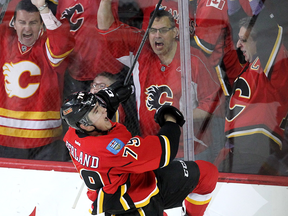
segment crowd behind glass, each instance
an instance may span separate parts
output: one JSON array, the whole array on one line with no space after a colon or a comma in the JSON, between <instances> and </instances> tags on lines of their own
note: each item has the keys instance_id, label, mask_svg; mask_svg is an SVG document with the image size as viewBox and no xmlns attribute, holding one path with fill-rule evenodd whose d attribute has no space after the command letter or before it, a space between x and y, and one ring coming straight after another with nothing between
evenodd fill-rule
<instances>
[{"instance_id":1,"label":"crowd behind glass","mask_svg":"<svg viewBox=\"0 0 288 216\"><path fill-rule=\"evenodd\" d=\"M189 25L190 30L192 93L195 106L190 108L193 112L194 148L195 158L212 162L222 172L274 175L288 176L288 134L285 129L287 124L288 100L286 91L288 78L288 56L287 52L288 42L288 20L286 10L288 5L285 0L281 0L276 3L271 0L214 0L189 0ZM98 1L78 0L59 0L58 2L46 1L50 9L63 26L68 26L75 41L73 50L61 65L65 68L58 78L60 92L48 86L46 90L55 94L43 105L48 107L57 102L56 97L62 100L75 91L90 91L94 93L110 85L117 80L124 80L130 65L125 63L124 56L129 57L130 47L134 40L134 35L127 36L123 32L113 35L109 30L116 29L125 23L125 28L143 35L148 25L150 16L159 0L110 0L113 22L98 26L101 20L100 14L108 21L108 14L99 4L107 0ZM143 51L150 58L155 54L160 58L160 62L152 67L159 67L161 75L170 85L150 85L148 81L159 75L153 74L145 77L138 75L140 85L146 85L143 92L139 86L133 73L135 92L127 102L121 104L113 120L125 124L132 135L144 136L155 133L150 122L143 117L138 99L146 105L147 111L153 113L160 105L169 102L183 110L186 101L170 89L175 87L181 90L181 76L169 75L168 73L180 73L181 69L177 67L175 71L169 71L175 66L170 62L166 63L161 60L160 48L168 43L179 42L179 13L177 0L163 0L160 9L168 11L176 22L159 27L154 23L149 31L149 37L146 42L148 49ZM69 126L60 119L60 112L45 112L49 117L50 128L46 126L45 132L33 132L10 122L22 121L26 123L45 118L39 113L38 117L29 118L30 110L18 110L17 106L8 108L6 98L18 98L14 104L28 103L24 92L27 87L36 81L32 79L21 84L20 76L32 76L24 70L18 77L23 93L22 98L8 91L9 73L17 65L8 66L5 62L1 61L1 88L6 97L0 98L0 152L7 147L16 152L7 157L15 158L66 161L70 161L70 157L62 139ZM1 25L8 25L13 29L15 25L13 19L15 7L20 0L2 0L1 5ZM33 151L34 147L44 147L54 142L53 147L44 153L53 157L37 156L37 150ZM17 154L17 148L29 148L34 156ZM184 158L183 140L182 139L177 158ZM19 48L24 55L34 45ZM141 65L151 63L152 59L147 59L148 63L139 63L138 67L141 74ZM31 143L21 146L21 140ZM36 106L39 101L28 102ZM178 103L173 102L173 98L178 97ZM174 54L180 58L179 50ZM150 68L146 74L152 71L156 68ZM50 81L42 85L51 85ZM175 36L167 37L174 32ZM37 141L45 143L39 145ZM123 44L119 38L123 38Z\"/></svg>"}]
</instances>

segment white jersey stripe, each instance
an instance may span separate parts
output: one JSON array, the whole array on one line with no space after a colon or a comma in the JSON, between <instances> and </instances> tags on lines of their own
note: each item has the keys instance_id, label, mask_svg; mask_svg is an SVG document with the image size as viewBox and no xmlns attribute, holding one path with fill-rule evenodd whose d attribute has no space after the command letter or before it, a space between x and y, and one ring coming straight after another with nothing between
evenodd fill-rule
<instances>
[{"instance_id":1,"label":"white jersey stripe","mask_svg":"<svg viewBox=\"0 0 288 216\"><path fill-rule=\"evenodd\" d=\"M263 128L256 128L254 129L248 130L244 130L231 133L227 135L227 138L237 137L249 135L259 133L263 134L271 139L279 145L280 149L282 149L282 141L267 130Z\"/></svg>"},{"instance_id":2,"label":"white jersey stripe","mask_svg":"<svg viewBox=\"0 0 288 216\"><path fill-rule=\"evenodd\" d=\"M187 201L193 204L198 205L202 205L206 204L210 202L212 198L212 193L207 194L203 195L194 193L190 193L186 198Z\"/></svg>"},{"instance_id":3,"label":"white jersey stripe","mask_svg":"<svg viewBox=\"0 0 288 216\"><path fill-rule=\"evenodd\" d=\"M282 36L283 30L281 26L278 26L278 33L277 38L272 51L267 63L265 67L264 72L266 74L267 78L270 72L270 70L273 65L279 50L280 46L281 46Z\"/></svg>"},{"instance_id":4,"label":"white jersey stripe","mask_svg":"<svg viewBox=\"0 0 288 216\"><path fill-rule=\"evenodd\" d=\"M0 117L0 125L2 126L14 128L29 129L37 130L40 129L49 129L56 128L60 127L62 123L60 119L56 120L43 120L45 121L28 120L12 119L10 118Z\"/></svg>"},{"instance_id":5,"label":"white jersey stripe","mask_svg":"<svg viewBox=\"0 0 288 216\"><path fill-rule=\"evenodd\" d=\"M62 62L60 61L63 61L66 56L62 58L53 58L52 55L51 55L46 43L45 44L46 49L46 53L47 55L49 60L54 67L54 65L57 66Z\"/></svg>"}]
</instances>

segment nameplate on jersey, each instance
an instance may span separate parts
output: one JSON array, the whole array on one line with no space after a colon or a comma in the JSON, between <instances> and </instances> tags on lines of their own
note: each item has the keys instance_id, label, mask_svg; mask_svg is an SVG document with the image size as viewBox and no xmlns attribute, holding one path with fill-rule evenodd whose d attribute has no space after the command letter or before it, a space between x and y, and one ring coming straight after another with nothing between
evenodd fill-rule
<instances>
[{"instance_id":1,"label":"nameplate on jersey","mask_svg":"<svg viewBox=\"0 0 288 216\"><path fill-rule=\"evenodd\" d=\"M120 140L116 138L114 138L108 145L106 148L107 150L116 155L117 154L119 153L122 148L123 148L125 144Z\"/></svg>"}]
</instances>

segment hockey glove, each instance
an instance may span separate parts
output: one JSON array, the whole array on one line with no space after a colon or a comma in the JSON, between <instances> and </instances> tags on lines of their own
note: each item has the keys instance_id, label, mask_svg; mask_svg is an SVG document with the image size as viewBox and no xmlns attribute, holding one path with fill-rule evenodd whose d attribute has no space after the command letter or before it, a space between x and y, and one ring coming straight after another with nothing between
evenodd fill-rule
<instances>
[{"instance_id":1,"label":"hockey glove","mask_svg":"<svg viewBox=\"0 0 288 216\"><path fill-rule=\"evenodd\" d=\"M131 84L127 84L129 85L124 86L123 81L117 81L110 86L108 87L110 88L115 92L117 97L120 102L121 103L122 103L128 100L132 93L133 95L134 91L134 86Z\"/></svg>"},{"instance_id":2,"label":"hockey glove","mask_svg":"<svg viewBox=\"0 0 288 216\"><path fill-rule=\"evenodd\" d=\"M110 119L112 119L114 115L118 108L119 104L120 103L126 101L134 91L134 86L131 85L123 86L124 85L118 82L115 82L115 83L108 87L102 90L101 90L94 95L96 95L105 101L107 109L107 117Z\"/></svg>"},{"instance_id":3,"label":"hockey glove","mask_svg":"<svg viewBox=\"0 0 288 216\"><path fill-rule=\"evenodd\" d=\"M170 114L174 116L176 120L176 122L181 128L184 125L185 121L183 114L179 111L176 107L168 105L164 105L157 109L157 110L154 116L154 118L155 122L159 124L161 128L163 126L165 122L164 115L166 114Z\"/></svg>"}]
</instances>

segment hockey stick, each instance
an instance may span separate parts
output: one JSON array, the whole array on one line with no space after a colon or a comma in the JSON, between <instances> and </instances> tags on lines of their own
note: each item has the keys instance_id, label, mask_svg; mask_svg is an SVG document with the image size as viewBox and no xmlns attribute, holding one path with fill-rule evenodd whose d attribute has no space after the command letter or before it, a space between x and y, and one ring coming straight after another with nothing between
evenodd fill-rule
<instances>
[{"instance_id":1,"label":"hockey stick","mask_svg":"<svg viewBox=\"0 0 288 216\"><path fill-rule=\"evenodd\" d=\"M10 0L6 0L2 7L2 9L0 15L0 23L2 23L4 17L7 10L8 6L10 2Z\"/></svg>"},{"instance_id":2,"label":"hockey stick","mask_svg":"<svg viewBox=\"0 0 288 216\"><path fill-rule=\"evenodd\" d=\"M133 62L132 65L127 73L127 74L124 81L124 86L126 86L129 82L133 71L136 63L138 59L143 47L148 36L149 30L151 28L152 24L154 21L156 15L156 11L158 11L160 6L162 2L162 0L159 0L159 1L156 7L152 16L149 21L149 23L142 40L136 54Z\"/></svg>"},{"instance_id":3,"label":"hockey stick","mask_svg":"<svg viewBox=\"0 0 288 216\"><path fill-rule=\"evenodd\" d=\"M72 209L75 209L77 205L79 199L83 190L84 186L84 180L81 184L81 186L78 192L76 197L72 206Z\"/></svg>"}]
</instances>

